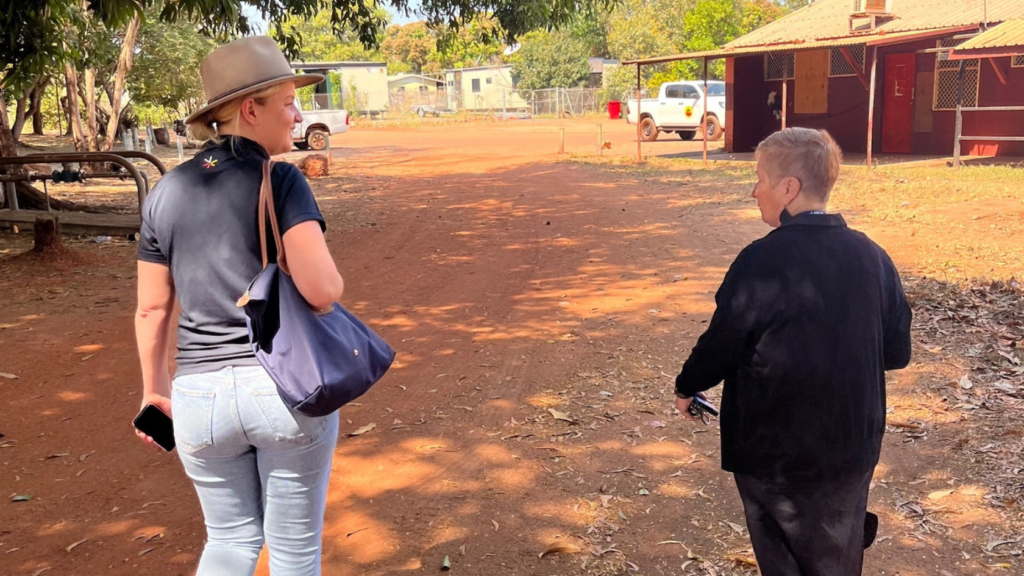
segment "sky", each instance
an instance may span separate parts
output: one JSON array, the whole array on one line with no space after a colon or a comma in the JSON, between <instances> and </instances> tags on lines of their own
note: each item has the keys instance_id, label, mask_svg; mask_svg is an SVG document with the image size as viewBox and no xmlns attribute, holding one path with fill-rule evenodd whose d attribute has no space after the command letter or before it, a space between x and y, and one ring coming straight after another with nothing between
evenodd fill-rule
<instances>
[{"instance_id":1,"label":"sky","mask_svg":"<svg viewBox=\"0 0 1024 576\"><path fill-rule=\"evenodd\" d=\"M267 23L256 9L249 5L243 6L243 12L250 18L258 32L263 34L267 33L268 29ZM404 25L421 19L412 11L408 17L396 13L392 8L387 8L393 17L392 23ZM414 11L420 7L420 0L409 0L410 9Z\"/></svg>"},{"instance_id":2,"label":"sky","mask_svg":"<svg viewBox=\"0 0 1024 576\"><path fill-rule=\"evenodd\" d=\"M421 19L416 14L412 13L407 17L397 14L393 10L388 10L392 12L394 19L392 23L404 25ZM420 4L419 0L411 0L409 3L411 8L414 10L419 8Z\"/></svg>"}]
</instances>

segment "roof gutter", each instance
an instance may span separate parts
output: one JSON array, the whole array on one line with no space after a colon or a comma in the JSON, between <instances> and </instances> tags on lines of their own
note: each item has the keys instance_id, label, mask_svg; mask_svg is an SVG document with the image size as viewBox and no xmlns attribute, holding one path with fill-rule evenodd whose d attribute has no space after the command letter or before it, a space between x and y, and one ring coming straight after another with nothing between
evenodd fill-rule
<instances>
[{"instance_id":1,"label":"roof gutter","mask_svg":"<svg viewBox=\"0 0 1024 576\"><path fill-rule=\"evenodd\" d=\"M773 52L793 52L845 47L863 44L867 46L883 46L915 41L978 29L978 25L967 25L912 33L898 32L846 37L832 39L812 40L808 42L728 48L635 60L623 61L622 65L646 65L659 64L683 60L705 58L711 59L761 55Z\"/></svg>"}]
</instances>

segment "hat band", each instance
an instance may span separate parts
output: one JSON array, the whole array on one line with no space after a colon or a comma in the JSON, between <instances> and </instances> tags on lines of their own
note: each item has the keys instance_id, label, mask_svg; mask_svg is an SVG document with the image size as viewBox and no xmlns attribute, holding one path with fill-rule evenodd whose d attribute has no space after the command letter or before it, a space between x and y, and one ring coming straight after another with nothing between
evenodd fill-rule
<instances>
[{"instance_id":1,"label":"hat band","mask_svg":"<svg viewBox=\"0 0 1024 576\"><path fill-rule=\"evenodd\" d=\"M207 106L211 103L216 102L240 93L259 85L278 80L284 80L298 77L298 75L292 74L288 74L275 77L262 79L239 87L234 88L215 97L207 100Z\"/></svg>"}]
</instances>

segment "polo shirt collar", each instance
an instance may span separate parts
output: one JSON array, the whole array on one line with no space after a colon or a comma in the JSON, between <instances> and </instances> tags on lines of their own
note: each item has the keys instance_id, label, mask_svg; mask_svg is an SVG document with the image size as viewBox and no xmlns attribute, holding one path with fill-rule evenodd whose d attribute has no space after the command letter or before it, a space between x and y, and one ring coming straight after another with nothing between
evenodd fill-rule
<instances>
[{"instance_id":1,"label":"polo shirt collar","mask_svg":"<svg viewBox=\"0 0 1024 576\"><path fill-rule=\"evenodd\" d=\"M211 141L206 143L202 149L202 153L222 153L242 158L254 156L264 159L269 159L270 157L266 150L258 143L245 137L239 136L227 136L221 142L217 143Z\"/></svg>"},{"instance_id":2,"label":"polo shirt collar","mask_svg":"<svg viewBox=\"0 0 1024 576\"><path fill-rule=\"evenodd\" d=\"M782 226L804 225L819 226L840 226L845 227L846 223L843 217L839 214L831 214L820 211L808 211L800 213L796 215L791 215L787 210L783 210L780 219Z\"/></svg>"}]
</instances>

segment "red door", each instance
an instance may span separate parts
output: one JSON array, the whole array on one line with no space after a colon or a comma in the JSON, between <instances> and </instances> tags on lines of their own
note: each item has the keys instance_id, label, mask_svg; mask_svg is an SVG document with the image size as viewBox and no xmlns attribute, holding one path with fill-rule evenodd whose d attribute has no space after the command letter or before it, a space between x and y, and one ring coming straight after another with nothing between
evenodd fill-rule
<instances>
[{"instance_id":1,"label":"red door","mask_svg":"<svg viewBox=\"0 0 1024 576\"><path fill-rule=\"evenodd\" d=\"M886 153L912 153L914 83L916 59L916 54L892 54L886 56L883 101L882 140L882 151Z\"/></svg>"}]
</instances>

